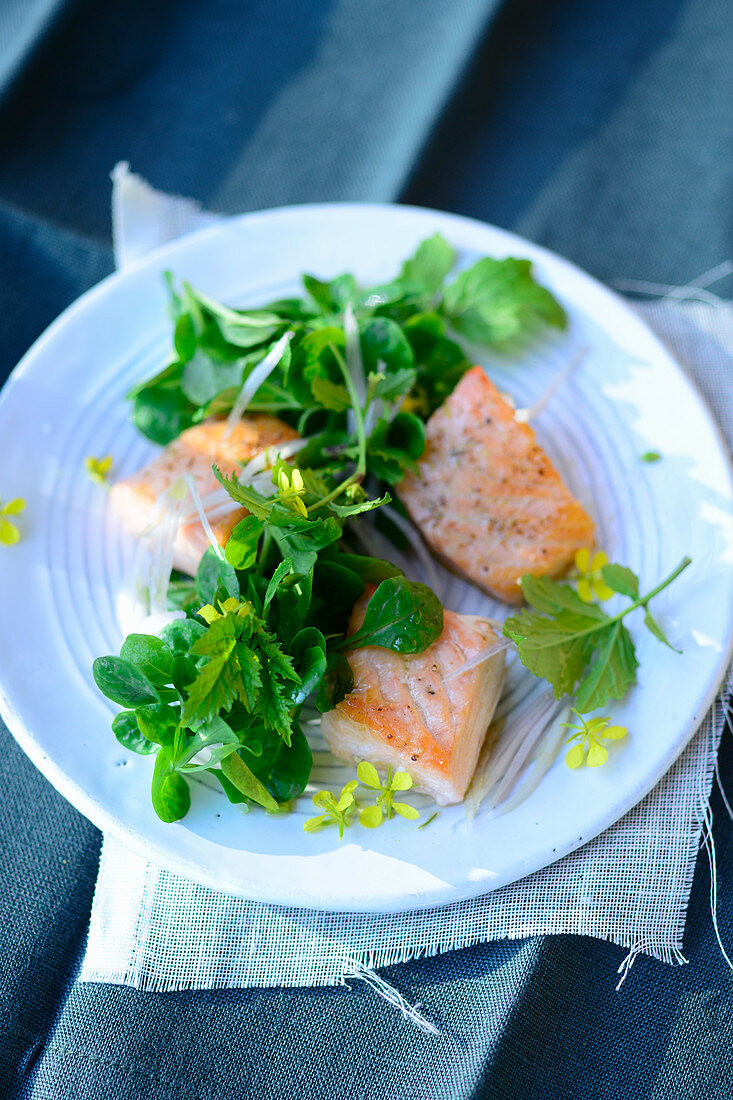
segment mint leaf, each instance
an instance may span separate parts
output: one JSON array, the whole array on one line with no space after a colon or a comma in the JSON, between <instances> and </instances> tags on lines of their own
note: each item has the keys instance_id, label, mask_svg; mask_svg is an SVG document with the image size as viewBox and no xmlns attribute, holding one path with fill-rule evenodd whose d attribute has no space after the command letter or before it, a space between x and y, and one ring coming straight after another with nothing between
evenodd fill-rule
<instances>
[{"instance_id":1,"label":"mint leaf","mask_svg":"<svg viewBox=\"0 0 733 1100\"><path fill-rule=\"evenodd\" d=\"M558 328L565 328L567 321L565 311L549 290L537 283L532 276L532 265L530 261L511 258L500 260L487 257L460 274L444 294L443 308L455 330L473 342L488 345L509 340L520 335L535 322L541 321Z\"/></svg>"},{"instance_id":2,"label":"mint leaf","mask_svg":"<svg viewBox=\"0 0 733 1100\"><path fill-rule=\"evenodd\" d=\"M441 235L437 233L419 245L414 255L403 264L400 279L423 292L436 292L455 264L456 254L453 248Z\"/></svg>"}]
</instances>

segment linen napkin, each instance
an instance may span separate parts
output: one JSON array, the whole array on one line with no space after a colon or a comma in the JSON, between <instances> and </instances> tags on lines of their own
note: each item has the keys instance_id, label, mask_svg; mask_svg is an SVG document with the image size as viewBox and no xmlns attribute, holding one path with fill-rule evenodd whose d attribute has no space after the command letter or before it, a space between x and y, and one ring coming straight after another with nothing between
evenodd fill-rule
<instances>
[{"instance_id":1,"label":"linen napkin","mask_svg":"<svg viewBox=\"0 0 733 1100\"><path fill-rule=\"evenodd\" d=\"M109 837L104 840L86 953L79 980L117 983L158 991L223 987L328 985L359 977L368 981L419 1024L435 1031L374 973L376 968L495 939L566 933L595 936L624 946L628 952L619 970L622 982L639 951L669 963L685 963L682 948L685 915L701 838L707 844L714 876L709 800L721 734L733 683L730 674L714 705L687 749L655 789L638 805L602 835L560 861L520 881L473 900L395 915L322 912L250 902L208 889L151 864ZM733 439L733 309L699 285L682 290L635 285L624 288L656 296L652 304L633 303L706 394L730 443ZM133 265L154 248L216 219L190 200L158 193L121 163L113 172L113 235L117 267Z\"/></svg>"}]
</instances>

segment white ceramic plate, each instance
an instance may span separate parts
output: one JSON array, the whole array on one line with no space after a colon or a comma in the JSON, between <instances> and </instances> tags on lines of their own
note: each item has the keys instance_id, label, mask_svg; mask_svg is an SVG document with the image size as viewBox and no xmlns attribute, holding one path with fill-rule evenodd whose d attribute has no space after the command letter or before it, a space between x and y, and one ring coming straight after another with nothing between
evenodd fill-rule
<instances>
[{"instance_id":1,"label":"white ceramic plate","mask_svg":"<svg viewBox=\"0 0 733 1100\"><path fill-rule=\"evenodd\" d=\"M0 552L0 708L9 727L30 757L60 791L95 823L152 860L212 887L270 902L337 909L396 910L436 904L479 894L547 865L608 827L648 791L677 758L709 707L730 656L733 579L732 485L724 447L701 399L659 342L623 302L571 264L519 238L469 219L413 208L348 205L288 208L232 219L161 250L135 270L106 279L63 314L25 356L0 398L0 496L27 498L23 542ZM130 385L162 366L170 346L162 269L232 304L253 304L294 291L304 269L326 277L351 269L366 283L391 276L419 241L438 230L456 246L464 263L482 254L526 256L567 307L572 322L568 332L538 339L523 357L487 356L485 362L498 385L528 405L582 345L589 349L581 365L535 423L541 441L597 521L600 544L652 586L689 553L694 563L653 608L683 656L655 643L637 620L631 621L641 663L638 685L612 714L632 733L602 769L568 771L561 756L529 800L502 817L483 810L469 831L462 806L446 809L425 831L399 819L376 831L353 826L340 844L334 829L305 835L302 822L315 811L305 796L292 814L275 819L258 812L243 815L216 790L198 785L188 817L181 824L165 825L154 816L148 792L153 759L123 752L109 729L113 708L95 689L89 668L95 655L118 651L121 639L114 598L131 548L107 507L107 497L83 473L84 456L113 453L117 475L131 474L155 449L131 428L123 395ZM450 580L444 596L449 607L482 610L489 604L461 581ZM542 686L515 667L509 706L527 705ZM316 783L338 782L341 774L324 753L317 753ZM638 460L650 449L665 456L653 466Z\"/></svg>"}]
</instances>

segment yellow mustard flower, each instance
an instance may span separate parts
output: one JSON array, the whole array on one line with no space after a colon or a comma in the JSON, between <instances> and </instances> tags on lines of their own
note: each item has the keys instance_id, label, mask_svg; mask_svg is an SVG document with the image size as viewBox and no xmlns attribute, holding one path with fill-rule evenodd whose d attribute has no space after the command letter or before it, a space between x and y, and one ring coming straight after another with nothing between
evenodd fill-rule
<instances>
[{"instance_id":1,"label":"yellow mustard flower","mask_svg":"<svg viewBox=\"0 0 733 1100\"><path fill-rule=\"evenodd\" d=\"M10 521L7 517L17 515L23 512L26 506L25 500L21 498L14 498L3 506L0 500L0 545L5 546L10 546L19 542L21 537L19 528L16 524Z\"/></svg>"},{"instance_id":2,"label":"yellow mustard flower","mask_svg":"<svg viewBox=\"0 0 733 1100\"><path fill-rule=\"evenodd\" d=\"M627 736L628 731L624 726L610 725L610 717L600 717L585 719L577 711L573 710L580 724L564 723L564 727L574 731L565 743L570 746L565 758L568 767L574 769L585 763L590 767L602 766L608 758L608 752L602 741L609 740L620 740Z\"/></svg>"},{"instance_id":3,"label":"yellow mustard flower","mask_svg":"<svg viewBox=\"0 0 733 1100\"><path fill-rule=\"evenodd\" d=\"M593 601L594 597L602 601L608 600L615 594L613 589L604 581L602 573L603 566L607 565L609 560L604 551L598 551L592 557L589 548L582 548L575 552L575 566L579 576L577 587L578 594L584 602L589 603Z\"/></svg>"},{"instance_id":4,"label":"yellow mustard flower","mask_svg":"<svg viewBox=\"0 0 733 1100\"><path fill-rule=\"evenodd\" d=\"M89 476L95 483L109 489L109 474L111 471L113 460L112 456L108 454L102 458L97 458L93 456L86 457L84 461L84 467Z\"/></svg>"},{"instance_id":5,"label":"yellow mustard flower","mask_svg":"<svg viewBox=\"0 0 733 1100\"><path fill-rule=\"evenodd\" d=\"M307 508L302 498L306 491L302 475L299 469L294 468L290 472L282 465L277 472L277 482L278 496L281 502L303 517L307 518L308 514Z\"/></svg>"}]
</instances>

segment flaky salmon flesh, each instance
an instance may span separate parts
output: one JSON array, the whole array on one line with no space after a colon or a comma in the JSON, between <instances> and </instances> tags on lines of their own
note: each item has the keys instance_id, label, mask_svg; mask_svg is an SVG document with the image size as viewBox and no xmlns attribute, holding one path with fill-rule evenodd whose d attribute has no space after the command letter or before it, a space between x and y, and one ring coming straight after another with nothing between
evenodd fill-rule
<instances>
[{"instance_id":1,"label":"flaky salmon flesh","mask_svg":"<svg viewBox=\"0 0 733 1100\"><path fill-rule=\"evenodd\" d=\"M238 466L265 450L297 438L297 433L281 420L266 414L246 415L230 428L225 420L211 419L187 429L152 461L135 474L113 486L110 495L111 503L127 530L136 537L143 533L155 514L157 500L177 478L190 474L201 497L221 488L212 471L212 464L216 464L227 476L236 471ZM175 540L173 565L179 570L193 575L209 542L196 513L181 523ZM223 547L233 528L247 513L244 508L236 507L218 513L203 499L204 507L217 541Z\"/></svg>"},{"instance_id":2,"label":"flaky salmon flesh","mask_svg":"<svg viewBox=\"0 0 733 1100\"><path fill-rule=\"evenodd\" d=\"M337 707L322 716L321 730L334 756L352 762L367 760L379 767L408 770L418 789L425 791L441 806L460 802L464 797L474 772L482 744L499 698L504 668L503 649L474 668L451 678L451 674L492 643L497 635L485 618L445 611L443 633L423 654L404 655L379 647L363 647L347 654L356 681L354 689ZM369 597L369 591L355 605L348 631L354 633L362 623Z\"/></svg>"},{"instance_id":3,"label":"flaky salmon flesh","mask_svg":"<svg viewBox=\"0 0 733 1100\"><path fill-rule=\"evenodd\" d=\"M414 473L408 473L398 488L399 495L430 547L451 567L494 596L511 604L523 600L519 580L523 574L557 576L572 562L576 550L594 545L594 526L592 520L564 484L547 455L537 443L532 428L514 418L514 412L479 366L468 371L442 406L429 419L426 429L426 447Z\"/></svg>"}]
</instances>

